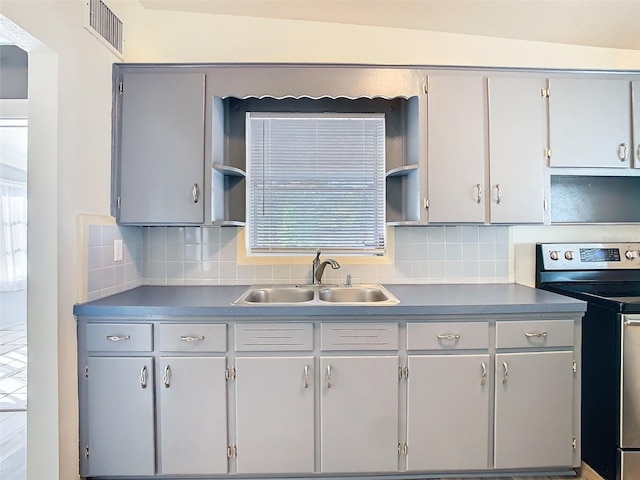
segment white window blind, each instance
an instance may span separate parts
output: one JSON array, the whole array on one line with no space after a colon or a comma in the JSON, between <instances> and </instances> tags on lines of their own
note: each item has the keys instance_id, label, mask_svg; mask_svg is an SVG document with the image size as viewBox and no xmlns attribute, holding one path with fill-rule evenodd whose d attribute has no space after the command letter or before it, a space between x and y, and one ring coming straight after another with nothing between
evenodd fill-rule
<instances>
[{"instance_id":1,"label":"white window blind","mask_svg":"<svg viewBox=\"0 0 640 480\"><path fill-rule=\"evenodd\" d=\"M247 194L248 224L247 240L249 253L291 253L321 250L349 254L383 254L385 246L385 123L384 114L320 114L248 112L246 125L247 171L249 186Z\"/></svg>"}]
</instances>

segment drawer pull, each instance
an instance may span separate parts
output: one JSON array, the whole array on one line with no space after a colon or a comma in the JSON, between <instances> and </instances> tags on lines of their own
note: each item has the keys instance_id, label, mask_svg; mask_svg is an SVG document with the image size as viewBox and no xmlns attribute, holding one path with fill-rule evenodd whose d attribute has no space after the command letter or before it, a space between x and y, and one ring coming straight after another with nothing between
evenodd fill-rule
<instances>
[{"instance_id":1,"label":"drawer pull","mask_svg":"<svg viewBox=\"0 0 640 480\"><path fill-rule=\"evenodd\" d=\"M167 364L164 369L162 380L165 387L165 388L169 388L170 386L170 374L171 376L170 366Z\"/></svg>"},{"instance_id":2,"label":"drawer pull","mask_svg":"<svg viewBox=\"0 0 640 480\"><path fill-rule=\"evenodd\" d=\"M189 342L193 342L200 341L204 340L205 337L201 335L202 336L182 336L180 337L182 341Z\"/></svg>"},{"instance_id":3,"label":"drawer pull","mask_svg":"<svg viewBox=\"0 0 640 480\"><path fill-rule=\"evenodd\" d=\"M147 386L147 369L146 365L141 368L139 380L141 386L144 390Z\"/></svg>"},{"instance_id":4,"label":"drawer pull","mask_svg":"<svg viewBox=\"0 0 640 480\"><path fill-rule=\"evenodd\" d=\"M502 382L503 384L507 383L509 373L508 368L508 366L506 362L503 362L503 375Z\"/></svg>"},{"instance_id":5,"label":"drawer pull","mask_svg":"<svg viewBox=\"0 0 640 480\"><path fill-rule=\"evenodd\" d=\"M129 340L131 338L130 335L107 335L106 338L111 341L113 342L117 342L125 340Z\"/></svg>"},{"instance_id":6,"label":"drawer pull","mask_svg":"<svg viewBox=\"0 0 640 480\"><path fill-rule=\"evenodd\" d=\"M307 389L309 388L309 367L310 366L306 365L304 367L304 388Z\"/></svg>"},{"instance_id":7,"label":"drawer pull","mask_svg":"<svg viewBox=\"0 0 640 480\"><path fill-rule=\"evenodd\" d=\"M457 334L437 334L437 338L440 340L456 340L460 338L460 334L456 333Z\"/></svg>"},{"instance_id":8,"label":"drawer pull","mask_svg":"<svg viewBox=\"0 0 640 480\"><path fill-rule=\"evenodd\" d=\"M481 380L481 385L485 385L487 380L487 370L486 365L483 361L481 364L482 373Z\"/></svg>"},{"instance_id":9,"label":"drawer pull","mask_svg":"<svg viewBox=\"0 0 640 480\"><path fill-rule=\"evenodd\" d=\"M525 332L525 336L528 338L533 338L546 337L548 333L546 332L548 331L542 331L540 332Z\"/></svg>"}]
</instances>

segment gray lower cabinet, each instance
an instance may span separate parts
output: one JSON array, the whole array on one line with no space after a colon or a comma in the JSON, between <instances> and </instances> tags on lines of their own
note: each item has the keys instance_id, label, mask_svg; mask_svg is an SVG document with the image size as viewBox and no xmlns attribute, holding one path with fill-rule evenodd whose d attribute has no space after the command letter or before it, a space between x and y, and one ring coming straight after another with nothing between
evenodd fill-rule
<instances>
[{"instance_id":1,"label":"gray lower cabinet","mask_svg":"<svg viewBox=\"0 0 640 480\"><path fill-rule=\"evenodd\" d=\"M407 388L407 443L408 447L407 466L409 471L483 470L489 468L489 395L491 387L488 378L488 372L491 367L489 354L455 354L451 355L408 355L409 374Z\"/></svg>"},{"instance_id":2,"label":"gray lower cabinet","mask_svg":"<svg viewBox=\"0 0 640 480\"><path fill-rule=\"evenodd\" d=\"M228 472L227 451L227 392L225 376L226 359L213 357L161 357L159 360L158 381L160 473L165 474L219 474Z\"/></svg>"},{"instance_id":3,"label":"gray lower cabinet","mask_svg":"<svg viewBox=\"0 0 640 480\"><path fill-rule=\"evenodd\" d=\"M573 465L573 367L574 355L572 351L552 351L548 352L502 353L496 354L495 443L495 467L503 469L516 468L534 468Z\"/></svg>"},{"instance_id":4,"label":"gray lower cabinet","mask_svg":"<svg viewBox=\"0 0 640 480\"><path fill-rule=\"evenodd\" d=\"M377 355L375 356L323 356L320 361L321 369L321 473L353 472L398 472L398 437L399 413L398 377L399 357L395 355Z\"/></svg>"},{"instance_id":5,"label":"gray lower cabinet","mask_svg":"<svg viewBox=\"0 0 640 480\"><path fill-rule=\"evenodd\" d=\"M237 473L242 474L313 473L315 453L314 419L315 397L314 356L289 356L287 357L242 357L236 359L236 417Z\"/></svg>"},{"instance_id":6,"label":"gray lower cabinet","mask_svg":"<svg viewBox=\"0 0 640 480\"><path fill-rule=\"evenodd\" d=\"M86 415L84 419L88 424L88 442L84 445L85 463L84 476L120 476L153 475L155 471L155 449L153 361L152 357L115 357L89 356L87 360L85 374L87 398Z\"/></svg>"}]
</instances>

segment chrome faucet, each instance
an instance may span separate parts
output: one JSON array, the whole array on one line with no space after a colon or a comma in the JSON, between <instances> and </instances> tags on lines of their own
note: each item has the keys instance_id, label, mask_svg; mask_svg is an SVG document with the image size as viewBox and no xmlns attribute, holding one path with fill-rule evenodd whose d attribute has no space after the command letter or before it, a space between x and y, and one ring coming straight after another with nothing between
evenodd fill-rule
<instances>
[{"instance_id":1,"label":"chrome faucet","mask_svg":"<svg viewBox=\"0 0 640 480\"><path fill-rule=\"evenodd\" d=\"M332 259L327 259L321 262L320 257L321 251L317 249L316 256L313 261L313 275L312 282L315 286L316 284L321 285L321 279L327 264L328 264L334 269L340 269L340 264L336 261Z\"/></svg>"}]
</instances>

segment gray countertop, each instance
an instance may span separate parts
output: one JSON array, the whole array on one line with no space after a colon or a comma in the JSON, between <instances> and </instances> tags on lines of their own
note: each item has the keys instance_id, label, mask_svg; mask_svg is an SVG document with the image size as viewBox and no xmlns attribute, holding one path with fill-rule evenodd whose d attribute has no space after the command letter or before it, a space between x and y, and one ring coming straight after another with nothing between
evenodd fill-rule
<instances>
[{"instance_id":1,"label":"gray countertop","mask_svg":"<svg viewBox=\"0 0 640 480\"><path fill-rule=\"evenodd\" d=\"M492 284L454 284L384 285L388 290L400 300L400 304L379 306L373 305L298 304L290 305L232 305L233 301L243 294L250 286L143 286L91 302L75 305L74 314L80 316L157 317L176 316L211 317L261 317L285 319L289 317L365 316L414 315L514 314L525 313L585 312L587 302L513 283Z\"/></svg>"}]
</instances>

